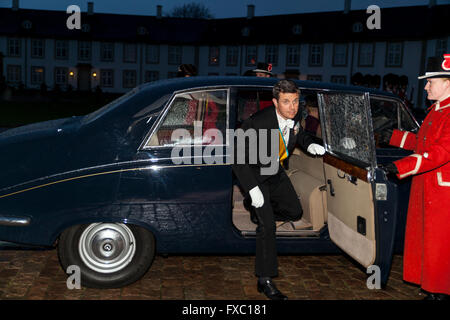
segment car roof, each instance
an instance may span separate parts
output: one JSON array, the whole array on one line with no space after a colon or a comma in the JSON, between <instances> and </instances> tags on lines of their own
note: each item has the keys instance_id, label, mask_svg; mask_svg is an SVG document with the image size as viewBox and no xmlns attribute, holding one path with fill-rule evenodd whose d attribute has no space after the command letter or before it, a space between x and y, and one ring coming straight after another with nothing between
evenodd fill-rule
<instances>
[{"instance_id":1,"label":"car roof","mask_svg":"<svg viewBox=\"0 0 450 320\"><path fill-rule=\"evenodd\" d=\"M180 91L205 87L226 86L266 86L270 87L282 79L274 78L251 77L237 76L199 76L195 77L177 78L155 81L157 82L147 83L139 86L139 90L153 90L157 88L163 91L171 92ZM360 86L344 85L333 83L299 80L294 80L300 88L309 89L318 89L334 91L357 92L361 93L368 92L373 95L381 95L399 99L397 95L384 91Z\"/></svg>"}]
</instances>

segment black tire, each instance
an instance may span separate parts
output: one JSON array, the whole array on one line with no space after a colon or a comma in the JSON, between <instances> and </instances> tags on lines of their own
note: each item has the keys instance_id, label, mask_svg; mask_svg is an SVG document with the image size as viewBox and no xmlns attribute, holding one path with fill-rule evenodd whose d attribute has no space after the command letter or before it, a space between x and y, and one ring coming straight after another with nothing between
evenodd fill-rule
<instances>
[{"instance_id":1,"label":"black tire","mask_svg":"<svg viewBox=\"0 0 450 320\"><path fill-rule=\"evenodd\" d=\"M65 273L69 266L74 265L80 267L81 279L81 286L96 288L116 288L126 286L140 279L150 267L154 259L155 253L155 239L151 232L139 226L109 223L93 223L95 224L79 225L73 226L65 230L60 236L58 244L58 254L60 263ZM117 262L113 259L118 259L119 265L115 268L111 266ZM85 245L80 247L80 242ZM128 245L122 245L125 241ZM111 253L111 257L106 256Z\"/></svg>"}]
</instances>

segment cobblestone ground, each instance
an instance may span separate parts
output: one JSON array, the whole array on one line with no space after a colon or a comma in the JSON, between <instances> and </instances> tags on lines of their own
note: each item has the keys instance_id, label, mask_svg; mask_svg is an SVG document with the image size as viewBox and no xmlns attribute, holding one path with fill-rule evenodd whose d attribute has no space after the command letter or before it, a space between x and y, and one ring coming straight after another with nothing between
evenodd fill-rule
<instances>
[{"instance_id":1,"label":"cobblestone ground","mask_svg":"<svg viewBox=\"0 0 450 320\"><path fill-rule=\"evenodd\" d=\"M68 299L72 300L97 299L207 299L243 300L266 299L256 291L256 279L253 274L254 256L170 256L166 258L157 255L150 270L141 280L129 286L118 289L97 289L85 288L69 290L66 285L67 276L59 265L56 250L42 251L0 250L0 299ZM390 280L385 290L369 290L366 285L367 275L347 257L342 255L324 255L322 256L279 256L279 276L276 280L277 287L292 300L299 299L327 300L332 299L348 299L377 300L381 299L402 300L414 300L423 298L419 288L402 282L402 256L398 255L394 257Z\"/></svg>"}]
</instances>

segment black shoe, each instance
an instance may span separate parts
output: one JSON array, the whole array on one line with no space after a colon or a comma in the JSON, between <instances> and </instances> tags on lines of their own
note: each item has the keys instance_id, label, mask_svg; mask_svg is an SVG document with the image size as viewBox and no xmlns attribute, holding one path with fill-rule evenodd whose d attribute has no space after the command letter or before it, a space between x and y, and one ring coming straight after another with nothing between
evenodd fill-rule
<instances>
[{"instance_id":1,"label":"black shoe","mask_svg":"<svg viewBox=\"0 0 450 320\"><path fill-rule=\"evenodd\" d=\"M274 300L288 300L288 297L281 293L276 287L274 283L270 280L266 280L264 283L260 283L258 280L257 287L258 292L263 292L269 299Z\"/></svg>"},{"instance_id":2,"label":"black shoe","mask_svg":"<svg viewBox=\"0 0 450 320\"><path fill-rule=\"evenodd\" d=\"M245 197L243 201L244 208L250 213L250 219L254 224L258 225L258 221L259 223L255 210L255 206L254 208L251 204L251 198L249 197Z\"/></svg>"},{"instance_id":3,"label":"black shoe","mask_svg":"<svg viewBox=\"0 0 450 320\"><path fill-rule=\"evenodd\" d=\"M424 298L424 300L431 301L447 301L449 300L449 296L444 294L440 294L430 293Z\"/></svg>"}]
</instances>

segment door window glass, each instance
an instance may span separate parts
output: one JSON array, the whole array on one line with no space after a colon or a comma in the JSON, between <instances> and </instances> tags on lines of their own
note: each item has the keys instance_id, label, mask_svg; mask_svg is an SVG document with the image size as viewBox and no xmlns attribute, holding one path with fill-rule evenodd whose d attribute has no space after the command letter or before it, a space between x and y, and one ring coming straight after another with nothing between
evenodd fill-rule
<instances>
[{"instance_id":1,"label":"door window glass","mask_svg":"<svg viewBox=\"0 0 450 320\"><path fill-rule=\"evenodd\" d=\"M227 125L227 106L228 90L211 90L178 94L173 100L165 117L158 129L153 134L146 146L163 146L186 145L191 145L200 143L204 145L215 144L225 144L225 136ZM175 132L176 129L183 129Z\"/></svg>"},{"instance_id":2,"label":"door window glass","mask_svg":"<svg viewBox=\"0 0 450 320\"><path fill-rule=\"evenodd\" d=\"M320 103L323 111L322 114L324 118L321 123L325 126L325 136L324 138L328 151L337 155L344 155L363 163L365 166L374 164L375 159L374 154L372 130L370 128L368 116L368 100L363 93L360 95L339 93L320 94Z\"/></svg>"}]
</instances>

